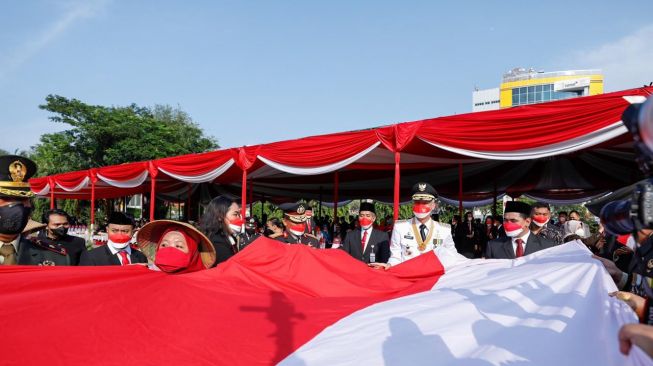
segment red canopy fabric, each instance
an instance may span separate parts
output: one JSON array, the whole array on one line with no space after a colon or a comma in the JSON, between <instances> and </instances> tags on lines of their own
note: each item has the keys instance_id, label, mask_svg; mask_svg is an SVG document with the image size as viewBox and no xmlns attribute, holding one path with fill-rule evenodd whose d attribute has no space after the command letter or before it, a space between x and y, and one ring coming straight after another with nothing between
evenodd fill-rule
<instances>
[{"instance_id":1,"label":"red canopy fabric","mask_svg":"<svg viewBox=\"0 0 653 366\"><path fill-rule=\"evenodd\" d=\"M151 178L156 177L156 191L162 193L180 190L184 183L217 183L240 196L244 169L248 179L252 179L257 195L316 198L316 189L324 188L323 198L328 199L333 191L333 172L340 171L342 195L376 197L387 199L392 193L395 159L399 158L403 182L424 175L440 190L451 196L457 195L458 163L464 163L466 171L491 173L490 179L473 180L475 173L464 172L465 192L473 199L486 198L496 192L487 184L495 180L497 193L534 191L539 196L551 195L561 199L566 195L554 194L553 189L575 189L569 197L588 197L618 187L604 182L621 184L637 173L627 132L620 120L622 111L632 102L641 102L653 92L652 86L617 92L493 111L473 113L403 123L360 131L345 132L271 143L113 166L31 179L32 189L38 196L47 196L53 188L57 198L90 199L93 178L95 182L95 198L111 198L150 191ZM515 167L529 160L550 158L561 155L570 162L563 173L577 177L565 180L544 184L536 169L522 167L520 171L529 170L536 174L509 174ZM618 157L612 164L628 168L618 175L601 167L607 153ZM400 193L404 198L409 188L402 185ZM351 181L341 175L352 170ZM603 183L597 182L597 177L605 178ZM299 176L301 183L292 183ZM564 185L552 188L553 183Z\"/></svg>"},{"instance_id":2,"label":"red canopy fabric","mask_svg":"<svg viewBox=\"0 0 653 366\"><path fill-rule=\"evenodd\" d=\"M260 238L238 254L216 268L182 275L169 275L139 266L69 267L0 266L0 279L4 285L0 297L0 307L4 312L2 331L6 336L3 351L3 365L38 365L54 363L65 365L113 364L174 365L274 365L333 323L354 312L375 303L432 289L444 270L434 253L430 252L387 271L372 269L340 250L316 250L306 246L284 245L268 238ZM38 351L34 349L35 339L40 339Z\"/></svg>"}]
</instances>

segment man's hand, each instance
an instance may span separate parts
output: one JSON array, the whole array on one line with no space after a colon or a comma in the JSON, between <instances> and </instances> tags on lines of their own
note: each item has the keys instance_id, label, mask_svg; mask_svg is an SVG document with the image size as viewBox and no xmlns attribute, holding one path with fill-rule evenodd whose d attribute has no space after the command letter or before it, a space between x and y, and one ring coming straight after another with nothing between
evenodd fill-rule
<instances>
[{"instance_id":1,"label":"man's hand","mask_svg":"<svg viewBox=\"0 0 653 366\"><path fill-rule=\"evenodd\" d=\"M624 355L628 355L633 344L636 345L642 349L649 357L653 357L653 327L648 325L640 324L627 324L620 329L618 337L620 350Z\"/></svg>"},{"instance_id":2,"label":"man's hand","mask_svg":"<svg viewBox=\"0 0 653 366\"><path fill-rule=\"evenodd\" d=\"M369 263L368 266L373 268L376 269L381 269L388 270L391 266L390 264L384 263Z\"/></svg>"},{"instance_id":3,"label":"man's hand","mask_svg":"<svg viewBox=\"0 0 653 366\"><path fill-rule=\"evenodd\" d=\"M618 291L610 294L609 295L617 298L623 301L631 307L636 313L641 320L645 312L646 301L645 298L629 292Z\"/></svg>"},{"instance_id":4,"label":"man's hand","mask_svg":"<svg viewBox=\"0 0 653 366\"><path fill-rule=\"evenodd\" d=\"M604 266L612 278L615 283L615 284L619 284L621 280L622 274L623 272L617 267L615 263L607 259L594 255L592 255L593 258L599 260Z\"/></svg>"}]
</instances>

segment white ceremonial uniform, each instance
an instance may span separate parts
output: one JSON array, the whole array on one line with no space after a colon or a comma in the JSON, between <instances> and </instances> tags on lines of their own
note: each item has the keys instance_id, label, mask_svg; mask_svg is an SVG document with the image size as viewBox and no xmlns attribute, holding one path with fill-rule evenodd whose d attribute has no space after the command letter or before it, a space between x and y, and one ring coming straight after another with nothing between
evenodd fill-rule
<instances>
[{"instance_id":1,"label":"white ceremonial uniform","mask_svg":"<svg viewBox=\"0 0 653 366\"><path fill-rule=\"evenodd\" d=\"M426 234L427 240L424 250L420 251L418 245L418 240L415 235L420 235L419 228L421 224L415 217L409 220L401 220L396 222L392 231L390 247L390 258L387 263L393 266L418 256L429 251L433 250L445 268L462 260L466 260L466 258L457 252L451 233L451 229L450 225L437 222L430 220L424 224L427 229ZM413 223L415 224L416 230L413 229ZM431 230L435 231L430 235Z\"/></svg>"}]
</instances>

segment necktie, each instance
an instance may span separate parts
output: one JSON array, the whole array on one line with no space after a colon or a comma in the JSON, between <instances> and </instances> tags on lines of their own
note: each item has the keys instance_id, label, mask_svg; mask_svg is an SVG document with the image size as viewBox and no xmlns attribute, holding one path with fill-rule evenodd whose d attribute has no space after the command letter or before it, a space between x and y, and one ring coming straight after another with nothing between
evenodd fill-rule
<instances>
[{"instance_id":1,"label":"necktie","mask_svg":"<svg viewBox=\"0 0 653 366\"><path fill-rule=\"evenodd\" d=\"M126 251L120 251L119 254L121 258L121 265L126 265L130 264L127 255Z\"/></svg>"},{"instance_id":2,"label":"necktie","mask_svg":"<svg viewBox=\"0 0 653 366\"><path fill-rule=\"evenodd\" d=\"M423 224L421 224L420 227L420 235L423 242L426 238L426 226Z\"/></svg>"},{"instance_id":3,"label":"necktie","mask_svg":"<svg viewBox=\"0 0 653 366\"><path fill-rule=\"evenodd\" d=\"M524 255L523 240L518 238L516 241L517 245L515 257L518 258L523 256Z\"/></svg>"},{"instance_id":4,"label":"necktie","mask_svg":"<svg viewBox=\"0 0 653 366\"><path fill-rule=\"evenodd\" d=\"M366 240L367 238L367 230L364 230L363 232L363 236L361 242L363 253L365 249Z\"/></svg>"},{"instance_id":5,"label":"necktie","mask_svg":"<svg viewBox=\"0 0 653 366\"><path fill-rule=\"evenodd\" d=\"M4 256L4 265L13 265L17 264L15 247L11 244L3 244L0 248L0 256Z\"/></svg>"}]
</instances>

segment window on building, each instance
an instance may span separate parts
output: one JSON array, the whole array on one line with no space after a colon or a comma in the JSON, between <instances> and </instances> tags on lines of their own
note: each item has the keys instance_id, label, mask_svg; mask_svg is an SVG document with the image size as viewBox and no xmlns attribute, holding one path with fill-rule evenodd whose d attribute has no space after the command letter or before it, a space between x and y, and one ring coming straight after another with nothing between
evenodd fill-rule
<instances>
[{"instance_id":1,"label":"window on building","mask_svg":"<svg viewBox=\"0 0 653 366\"><path fill-rule=\"evenodd\" d=\"M524 105L550 101L566 99L582 96L582 90L576 91L554 91L553 84L545 84L539 85L525 87L521 87L512 89L512 106Z\"/></svg>"}]
</instances>

